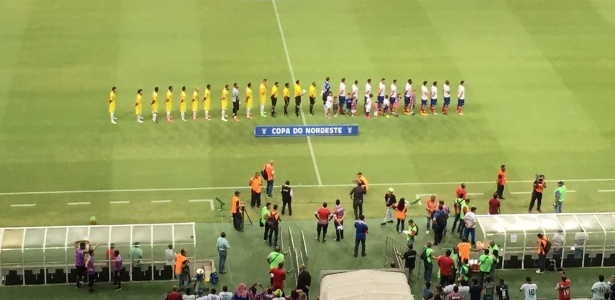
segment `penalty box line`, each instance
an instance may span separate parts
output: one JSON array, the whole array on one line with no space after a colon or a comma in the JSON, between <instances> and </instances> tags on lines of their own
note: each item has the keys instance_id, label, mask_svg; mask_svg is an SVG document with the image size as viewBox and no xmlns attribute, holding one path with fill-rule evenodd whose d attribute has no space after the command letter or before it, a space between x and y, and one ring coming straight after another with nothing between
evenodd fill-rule
<instances>
[{"instance_id":1,"label":"penalty box line","mask_svg":"<svg viewBox=\"0 0 615 300\"><path fill-rule=\"evenodd\" d=\"M249 188L245 186L223 186L221 187L197 187L175 188L146 188L124 189L103 189L79 190L36 191L6 192L0 194L0 196L40 195L65 194L100 193L115 193L146 192L184 191L197 191L220 190L240 190ZM427 186L450 185L458 185L463 182L467 185L486 185L490 184L496 186L494 181L452 181L448 182L410 182L388 183L371 183L370 186L400 187L401 186ZM316 184L314 185L294 185L293 188L324 188L347 187L353 187L353 184L326 184L320 185ZM561 181L582 183L583 182L615 182L615 178L606 178L604 179L561 179ZM520 180L518 181L508 181L508 183L533 183L535 180ZM615 190L597 190L600 192L615 192ZM274 186L278 188L282 186Z\"/></svg>"}]
</instances>

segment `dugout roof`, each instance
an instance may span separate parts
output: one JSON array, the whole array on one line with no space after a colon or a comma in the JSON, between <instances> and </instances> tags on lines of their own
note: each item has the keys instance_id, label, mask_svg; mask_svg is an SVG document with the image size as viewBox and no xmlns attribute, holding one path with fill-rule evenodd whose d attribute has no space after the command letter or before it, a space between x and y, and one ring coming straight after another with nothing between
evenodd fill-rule
<instances>
[{"instance_id":1,"label":"dugout roof","mask_svg":"<svg viewBox=\"0 0 615 300\"><path fill-rule=\"evenodd\" d=\"M360 300L374 300L378 299L397 300L413 300L414 298L411 293L410 286L408 285L406 275L398 270L390 269L392 270L367 270L345 271L324 271L321 277L320 300L343 300L347 299Z\"/></svg>"}]
</instances>

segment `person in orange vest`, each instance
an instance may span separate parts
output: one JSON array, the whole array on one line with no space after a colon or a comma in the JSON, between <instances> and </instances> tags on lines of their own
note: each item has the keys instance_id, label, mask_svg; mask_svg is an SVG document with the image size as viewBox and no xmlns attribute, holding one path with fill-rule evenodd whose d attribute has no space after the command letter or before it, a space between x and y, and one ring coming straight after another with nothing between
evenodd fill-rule
<instances>
[{"instance_id":1,"label":"person in orange vest","mask_svg":"<svg viewBox=\"0 0 615 300\"><path fill-rule=\"evenodd\" d=\"M538 256L538 270L535 272L538 274L543 274L545 273L546 265L546 256L550 249L550 243L548 240L548 238L541 233L536 234L538 239L537 239L536 243L538 244L537 250Z\"/></svg>"},{"instance_id":2,"label":"person in orange vest","mask_svg":"<svg viewBox=\"0 0 615 300\"><path fill-rule=\"evenodd\" d=\"M264 165L263 170L263 176L266 181L267 181L266 190L267 195L270 199L274 197L273 193L274 177L275 177L274 162L273 160L270 160L269 163Z\"/></svg>"},{"instance_id":3,"label":"person in orange vest","mask_svg":"<svg viewBox=\"0 0 615 300\"><path fill-rule=\"evenodd\" d=\"M241 231L243 230L242 210L244 206L239 197L240 195L240 191L235 191L231 201L231 211L233 222L234 229Z\"/></svg>"},{"instance_id":4,"label":"person in orange vest","mask_svg":"<svg viewBox=\"0 0 615 300\"><path fill-rule=\"evenodd\" d=\"M366 194L368 190L368 185L369 185L368 181L365 176L363 176L362 172L358 172L357 175L357 180L361 185L364 189Z\"/></svg>"},{"instance_id":5,"label":"person in orange vest","mask_svg":"<svg viewBox=\"0 0 615 300\"><path fill-rule=\"evenodd\" d=\"M180 251L181 252L176 255L175 260L175 273L178 277L178 286L181 291L184 287L184 285L188 283L186 277L185 279L182 275L182 269L187 260L186 253L185 249L181 249Z\"/></svg>"},{"instance_id":6,"label":"person in orange vest","mask_svg":"<svg viewBox=\"0 0 615 300\"><path fill-rule=\"evenodd\" d=\"M537 211L541 213L541 205L544 188L547 188L546 183L544 175L538 174L533 184L533 189L529 207L528 212L531 214L535 203L537 204L536 209L537 207Z\"/></svg>"},{"instance_id":7,"label":"person in orange vest","mask_svg":"<svg viewBox=\"0 0 615 300\"><path fill-rule=\"evenodd\" d=\"M505 165L501 165L501 169L499 170L496 182L497 186L497 188L496 192L498 196L499 199L504 200L506 199L503 196L504 189L507 183L506 174L506 167Z\"/></svg>"},{"instance_id":8,"label":"person in orange vest","mask_svg":"<svg viewBox=\"0 0 615 300\"><path fill-rule=\"evenodd\" d=\"M255 207L260 208L261 204L261 193L262 183L259 172L256 172L253 177L250 178L249 185L251 188L251 200L250 204L251 208Z\"/></svg>"}]
</instances>

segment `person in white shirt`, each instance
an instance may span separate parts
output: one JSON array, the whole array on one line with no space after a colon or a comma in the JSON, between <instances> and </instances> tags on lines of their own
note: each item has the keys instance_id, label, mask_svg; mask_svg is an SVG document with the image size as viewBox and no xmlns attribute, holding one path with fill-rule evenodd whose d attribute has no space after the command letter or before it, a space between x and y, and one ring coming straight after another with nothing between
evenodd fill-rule
<instances>
[{"instance_id":1,"label":"person in white shirt","mask_svg":"<svg viewBox=\"0 0 615 300\"><path fill-rule=\"evenodd\" d=\"M443 86L443 97L444 101L442 109L442 113L445 115L449 114L448 113L448 107L450 104L450 85L449 80L446 80Z\"/></svg>"},{"instance_id":2,"label":"person in white shirt","mask_svg":"<svg viewBox=\"0 0 615 300\"><path fill-rule=\"evenodd\" d=\"M228 286L223 286L222 290L223 291L218 294L220 300L232 300L233 298L233 293L228 291Z\"/></svg>"},{"instance_id":3,"label":"person in white shirt","mask_svg":"<svg viewBox=\"0 0 615 300\"><path fill-rule=\"evenodd\" d=\"M524 291L525 300L536 300L537 298L537 289L538 289L536 284L532 282L530 277L526 277L526 283L525 283L520 287L520 291Z\"/></svg>"},{"instance_id":4,"label":"person in white shirt","mask_svg":"<svg viewBox=\"0 0 615 300\"><path fill-rule=\"evenodd\" d=\"M328 92L330 93L326 96L325 109L325 117L329 118L332 116L333 112L332 110L333 106L333 96L332 92Z\"/></svg>"},{"instance_id":5,"label":"person in white shirt","mask_svg":"<svg viewBox=\"0 0 615 300\"><path fill-rule=\"evenodd\" d=\"M465 103L465 88L464 83L466 83L462 80L459 85L458 87L458 91L457 96L458 97L457 112L459 115L463 115L462 110L463 107Z\"/></svg>"},{"instance_id":6,"label":"person in white shirt","mask_svg":"<svg viewBox=\"0 0 615 300\"><path fill-rule=\"evenodd\" d=\"M466 213L464 217L465 228L464 235L464 236L467 240L470 235L471 235L471 245L474 246L475 244L475 232L476 220L477 222L475 211L476 213L476 207L471 207L469 212Z\"/></svg>"},{"instance_id":7,"label":"person in white shirt","mask_svg":"<svg viewBox=\"0 0 615 300\"><path fill-rule=\"evenodd\" d=\"M381 111L384 104L385 96L385 78L382 78L380 83L379 84L378 94L377 99L379 110Z\"/></svg>"},{"instance_id":8,"label":"person in white shirt","mask_svg":"<svg viewBox=\"0 0 615 300\"><path fill-rule=\"evenodd\" d=\"M175 257L176 255L173 249L173 245L168 245L168 249L165 250L165 265L170 266L174 266L175 264Z\"/></svg>"},{"instance_id":9,"label":"person in white shirt","mask_svg":"<svg viewBox=\"0 0 615 300\"><path fill-rule=\"evenodd\" d=\"M356 108L359 90L358 89L358 80L355 80L351 88L351 96L350 103L347 103L347 111L353 116L357 115L356 114Z\"/></svg>"},{"instance_id":10,"label":"person in white shirt","mask_svg":"<svg viewBox=\"0 0 615 300\"><path fill-rule=\"evenodd\" d=\"M215 288L211 288L209 296L208 294L206 300L220 300L220 297L219 297Z\"/></svg>"},{"instance_id":11,"label":"person in white shirt","mask_svg":"<svg viewBox=\"0 0 615 300\"><path fill-rule=\"evenodd\" d=\"M340 83L339 86L339 96L338 94L339 100L339 113L342 114L344 113L344 109L346 101L346 91L345 78L342 78Z\"/></svg>"},{"instance_id":12,"label":"person in white shirt","mask_svg":"<svg viewBox=\"0 0 615 300\"><path fill-rule=\"evenodd\" d=\"M367 79L367 81L365 85L365 92L364 97L365 95L364 102L364 106L366 118L369 119L370 117L370 113L372 102L371 97L372 99L373 95L371 89L371 79Z\"/></svg>"},{"instance_id":13,"label":"person in white shirt","mask_svg":"<svg viewBox=\"0 0 615 300\"><path fill-rule=\"evenodd\" d=\"M390 108L391 114L397 116L398 98L397 88L396 83L397 85L397 81L395 78L390 86L390 94L389 98L390 104Z\"/></svg>"},{"instance_id":14,"label":"person in white shirt","mask_svg":"<svg viewBox=\"0 0 615 300\"><path fill-rule=\"evenodd\" d=\"M186 294L182 295L182 300L194 300L196 299L196 295L193 295L192 290L191 288L186 288L185 293Z\"/></svg>"},{"instance_id":15,"label":"person in white shirt","mask_svg":"<svg viewBox=\"0 0 615 300\"><path fill-rule=\"evenodd\" d=\"M438 90L437 87L437 81L434 81L431 88L430 95L430 100L431 98L430 105L430 113L433 115L437 115L436 111L435 113L435 108L437 105Z\"/></svg>"},{"instance_id":16,"label":"person in white shirt","mask_svg":"<svg viewBox=\"0 0 615 300\"><path fill-rule=\"evenodd\" d=\"M582 229L580 229L580 231L576 233L574 239L575 239L574 254L574 258L578 259L583 257L584 253L585 247L589 238L588 234Z\"/></svg>"},{"instance_id":17,"label":"person in white shirt","mask_svg":"<svg viewBox=\"0 0 615 300\"><path fill-rule=\"evenodd\" d=\"M426 114L425 108L427 105L427 103L429 95L429 91L427 85L427 81L423 81L423 84L421 88L421 106L420 111L421 115L425 116Z\"/></svg>"},{"instance_id":18,"label":"person in white shirt","mask_svg":"<svg viewBox=\"0 0 615 300\"><path fill-rule=\"evenodd\" d=\"M407 115L409 114L413 114L414 112L412 107L412 113L411 113L409 108L411 96L412 88L412 79L408 79L407 83L405 84L404 95L404 104L403 113Z\"/></svg>"},{"instance_id":19,"label":"person in white shirt","mask_svg":"<svg viewBox=\"0 0 615 300\"><path fill-rule=\"evenodd\" d=\"M554 259L557 259L562 257L563 252L563 248L565 241L565 236L562 229L559 229L557 233L554 234L552 238L553 250L554 250L553 255Z\"/></svg>"},{"instance_id":20,"label":"person in white shirt","mask_svg":"<svg viewBox=\"0 0 615 300\"><path fill-rule=\"evenodd\" d=\"M197 291L197 296L196 300L208 300L208 295L204 295L203 291L202 290L198 290L200 291Z\"/></svg>"},{"instance_id":21,"label":"person in white shirt","mask_svg":"<svg viewBox=\"0 0 615 300\"><path fill-rule=\"evenodd\" d=\"M607 283L604 282L604 277L603 275L599 275L599 281L593 284L591 290L593 294L593 300L603 300L604 298L605 293L609 290Z\"/></svg>"}]
</instances>

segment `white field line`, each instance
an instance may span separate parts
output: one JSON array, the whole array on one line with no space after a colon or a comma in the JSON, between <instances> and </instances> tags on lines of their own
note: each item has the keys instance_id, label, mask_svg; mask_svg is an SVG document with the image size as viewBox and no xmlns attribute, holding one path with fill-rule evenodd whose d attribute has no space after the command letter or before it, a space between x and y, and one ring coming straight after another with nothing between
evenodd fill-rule
<instances>
[{"instance_id":1,"label":"white field line","mask_svg":"<svg viewBox=\"0 0 615 300\"><path fill-rule=\"evenodd\" d=\"M523 194L530 194L533 192L529 191L526 191L522 192L512 192L510 193L514 195ZM576 190L568 190L567 193L576 193Z\"/></svg>"},{"instance_id":2,"label":"white field line","mask_svg":"<svg viewBox=\"0 0 615 300\"><path fill-rule=\"evenodd\" d=\"M111 201L108 203L113 204L127 204L131 202L127 201Z\"/></svg>"},{"instance_id":3,"label":"white field line","mask_svg":"<svg viewBox=\"0 0 615 300\"><path fill-rule=\"evenodd\" d=\"M151 203L169 203L173 200L152 200Z\"/></svg>"},{"instance_id":4,"label":"white field line","mask_svg":"<svg viewBox=\"0 0 615 300\"><path fill-rule=\"evenodd\" d=\"M192 203L201 202L209 202L211 210L213 211L215 208L214 204L214 200L212 199L195 199L191 200L187 200Z\"/></svg>"},{"instance_id":5,"label":"white field line","mask_svg":"<svg viewBox=\"0 0 615 300\"><path fill-rule=\"evenodd\" d=\"M9 206L14 207L33 207L37 205L35 204L12 204Z\"/></svg>"},{"instance_id":6,"label":"white field line","mask_svg":"<svg viewBox=\"0 0 615 300\"><path fill-rule=\"evenodd\" d=\"M608 190L598 190L598 192L603 193L615 192L615 189L612 189Z\"/></svg>"},{"instance_id":7,"label":"white field line","mask_svg":"<svg viewBox=\"0 0 615 300\"><path fill-rule=\"evenodd\" d=\"M198 187L176 188L150 188L126 189L72 190L48 191L13 192L8 192L0 193L0 196L37 195L64 194L97 193L139 192L183 191L225 190L238 190L249 188L245 186L224 186L222 187ZM443 185L458 185L463 182L467 185L485 185L489 184L494 185L494 181L476 181L472 182L464 181L449 182L410 182L388 183L370 183L369 186L387 186L391 187L410 186L417 186L428 185L432 186ZM321 185L296 185L292 188L322 188L345 187L351 187L356 186L353 184L326 184ZM615 182L615 178L610 179L567 179L561 180L567 182ZM521 180L519 181L508 181L508 183L533 183L535 180ZM615 192L615 190L598 190L604 192ZM281 186L274 186L278 188Z\"/></svg>"},{"instance_id":8,"label":"white field line","mask_svg":"<svg viewBox=\"0 0 615 300\"><path fill-rule=\"evenodd\" d=\"M271 0L273 7L275 15L283 46L285 53L286 59L289 69L293 84L296 80L290 57L288 48L282 26L280 19L279 13L277 7L276 0ZM317 164L313 147L310 136L307 136L307 141L313 164L316 173L318 185L323 186L322 180L321 178L319 169ZM307 124L303 110L301 110L301 118L304 126L308 125Z\"/></svg>"},{"instance_id":9,"label":"white field line","mask_svg":"<svg viewBox=\"0 0 615 300\"><path fill-rule=\"evenodd\" d=\"M92 203L90 202L70 202L66 204L69 205L74 206L77 205L88 205Z\"/></svg>"}]
</instances>

